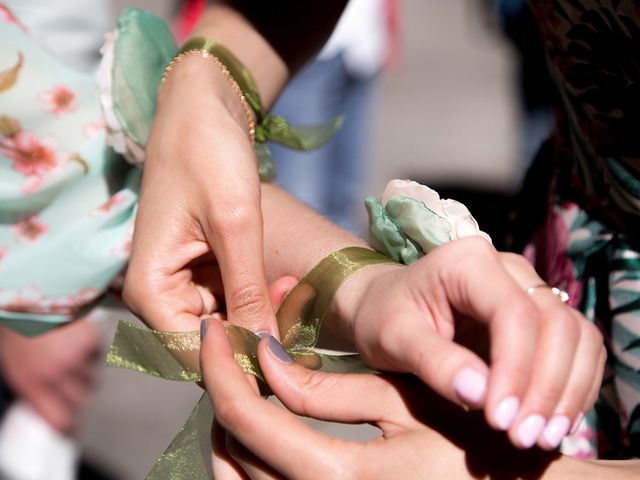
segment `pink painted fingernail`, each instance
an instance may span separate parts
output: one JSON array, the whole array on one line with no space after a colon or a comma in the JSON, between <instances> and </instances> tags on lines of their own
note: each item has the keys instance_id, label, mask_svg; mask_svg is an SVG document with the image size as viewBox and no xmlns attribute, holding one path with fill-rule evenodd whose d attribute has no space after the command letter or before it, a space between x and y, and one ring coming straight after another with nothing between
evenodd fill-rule
<instances>
[{"instance_id":1,"label":"pink painted fingernail","mask_svg":"<svg viewBox=\"0 0 640 480\"><path fill-rule=\"evenodd\" d=\"M523 448L530 448L536 443L545 426L545 418L537 414L527 416L517 428L517 437L520 443Z\"/></svg>"},{"instance_id":2,"label":"pink painted fingernail","mask_svg":"<svg viewBox=\"0 0 640 480\"><path fill-rule=\"evenodd\" d=\"M542 435L545 441L550 448L556 448L561 442L568 432L571 425L570 419L564 415L555 415L549 422L545 428Z\"/></svg>"},{"instance_id":3,"label":"pink painted fingernail","mask_svg":"<svg viewBox=\"0 0 640 480\"><path fill-rule=\"evenodd\" d=\"M484 396L486 391L487 378L485 374L480 373L470 368L464 368L455 376L453 383L454 390L459 398L466 404L471 405L478 405Z\"/></svg>"},{"instance_id":4,"label":"pink painted fingernail","mask_svg":"<svg viewBox=\"0 0 640 480\"><path fill-rule=\"evenodd\" d=\"M584 418L584 413L580 411L574 422L569 433L571 435L573 435L577 431L580 426L580 425Z\"/></svg>"},{"instance_id":5,"label":"pink painted fingernail","mask_svg":"<svg viewBox=\"0 0 640 480\"><path fill-rule=\"evenodd\" d=\"M495 411L495 419L497 426L500 430L507 430L511 426L517 415L520 406L518 398L514 396L509 396L500 402Z\"/></svg>"}]
</instances>

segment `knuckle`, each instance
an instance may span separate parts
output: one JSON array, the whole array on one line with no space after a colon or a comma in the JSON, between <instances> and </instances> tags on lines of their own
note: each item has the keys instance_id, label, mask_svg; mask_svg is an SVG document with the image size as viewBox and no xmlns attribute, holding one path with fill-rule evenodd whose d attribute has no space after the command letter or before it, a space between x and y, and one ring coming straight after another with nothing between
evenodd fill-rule
<instances>
[{"instance_id":1,"label":"knuckle","mask_svg":"<svg viewBox=\"0 0 640 480\"><path fill-rule=\"evenodd\" d=\"M576 318L570 313L565 310L556 310L556 311L549 315L549 325L553 326L555 331L553 335L557 335L565 341L575 343L581 338L581 328Z\"/></svg>"},{"instance_id":2,"label":"knuckle","mask_svg":"<svg viewBox=\"0 0 640 480\"><path fill-rule=\"evenodd\" d=\"M500 307L505 312L509 312L508 318L510 322L532 323L536 325L539 325L542 319L540 310L535 303L525 296L520 298L510 298L505 300Z\"/></svg>"},{"instance_id":3,"label":"knuckle","mask_svg":"<svg viewBox=\"0 0 640 480\"><path fill-rule=\"evenodd\" d=\"M129 268L125 277L122 292L122 297L124 304L136 314L137 306L140 302L140 299L144 297L145 287L144 288L145 282L139 280L145 277L139 273L138 269L133 270L133 264Z\"/></svg>"},{"instance_id":4,"label":"knuckle","mask_svg":"<svg viewBox=\"0 0 640 480\"><path fill-rule=\"evenodd\" d=\"M253 231L259 221L259 211L252 202L235 198L231 201L225 201L212 211L209 219L211 231L215 232L223 238L232 238L237 235L246 234L247 231Z\"/></svg>"},{"instance_id":5,"label":"knuckle","mask_svg":"<svg viewBox=\"0 0 640 480\"><path fill-rule=\"evenodd\" d=\"M601 345L604 349L604 338L600 330L593 324L586 321L582 323L582 334L585 338L586 341L591 343L594 345Z\"/></svg>"},{"instance_id":6,"label":"knuckle","mask_svg":"<svg viewBox=\"0 0 640 480\"><path fill-rule=\"evenodd\" d=\"M252 414L248 411L245 403L234 397L227 397L215 402L215 407L216 417L219 423L226 429L234 430L243 428L241 427L246 418Z\"/></svg>"},{"instance_id":7,"label":"knuckle","mask_svg":"<svg viewBox=\"0 0 640 480\"><path fill-rule=\"evenodd\" d=\"M489 255L493 256L497 253L492 245L484 239L478 236L470 236L455 240L452 244L457 246L459 249L463 250L466 254L484 256Z\"/></svg>"},{"instance_id":8,"label":"knuckle","mask_svg":"<svg viewBox=\"0 0 640 480\"><path fill-rule=\"evenodd\" d=\"M538 389L536 393L537 399L537 404L547 407L551 407L557 403L561 396L564 390L564 385L557 384L551 383L545 383L542 387Z\"/></svg>"},{"instance_id":9,"label":"knuckle","mask_svg":"<svg viewBox=\"0 0 640 480\"><path fill-rule=\"evenodd\" d=\"M255 317L266 312L270 304L263 289L258 284L246 284L232 293L227 307L230 315L235 318L247 318Z\"/></svg>"},{"instance_id":10,"label":"knuckle","mask_svg":"<svg viewBox=\"0 0 640 480\"><path fill-rule=\"evenodd\" d=\"M299 386L299 407L301 415L310 416L313 414L315 404L314 399L319 398L324 398L324 394L331 388L333 376L327 376L317 372L309 371L300 379Z\"/></svg>"}]
</instances>

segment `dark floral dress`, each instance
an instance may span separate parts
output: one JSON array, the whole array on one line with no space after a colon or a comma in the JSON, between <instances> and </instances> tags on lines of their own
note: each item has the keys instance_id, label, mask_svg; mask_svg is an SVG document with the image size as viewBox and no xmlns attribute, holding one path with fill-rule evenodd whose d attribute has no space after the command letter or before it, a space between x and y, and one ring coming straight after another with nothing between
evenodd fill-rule
<instances>
[{"instance_id":1,"label":"dark floral dress","mask_svg":"<svg viewBox=\"0 0 640 480\"><path fill-rule=\"evenodd\" d=\"M549 71L558 91L557 126L552 136L543 147L531 171L524 189L531 194L545 195L548 207L543 224L527 247L526 252L549 283L562 286L570 292L574 306L599 324L605 335L608 352L608 366L599 400L579 431L562 446L567 453L583 457L619 458L640 457L640 10L640 0L531 0L529 4L537 19L544 39Z\"/></svg>"}]
</instances>

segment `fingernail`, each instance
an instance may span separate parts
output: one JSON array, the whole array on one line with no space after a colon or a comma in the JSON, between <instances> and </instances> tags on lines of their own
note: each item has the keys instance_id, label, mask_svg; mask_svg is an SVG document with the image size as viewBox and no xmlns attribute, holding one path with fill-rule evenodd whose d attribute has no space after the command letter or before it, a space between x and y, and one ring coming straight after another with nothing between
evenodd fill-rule
<instances>
[{"instance_id":1,"label":"fingernail","mask_svg":"<svg viewBox=\"0 0 640 480\"><path fill-rule=\"evenodd\" d=\"M470 368L464 368L455 376L453 383L454 390L459 398L466 404L471 405L478 405L485 395L487 380L486 375L480 373Z\"/></svg>"},{"instance_id":2,"label":"fingernail","mask_svg":"<svg viewBox=\"0 0 640 480\"><path fill-rule=\"evenodd\" d=\"M520 406L518 398L514 396L509 396L500 402L495 411L495 418L496 424L500 430L508 430L513 423L517 415Z\"/></svg>"},{"instance_id":3,"label":"fingernail","mask_svg":"<svg viewBox=\"0 0 640 480\"><path fill-rule=\"evenodd\" d=\"M260 331L262 332L257 332L256 335L257 336L261 339L265 338L266 337L270 336L270 333L266 331Z\"/></svg>"},{"instance_id":4,"label":"fingernail","mask_svg":"<svg viewBox=\"0 0 640 480\"><path fill-rule=\"evenodd\" d=\"M556 415L548 423L543 432L543 438L550 448L556 448L561 442L568 432L571 425L570 419L564 415Z\"/></svg>"},{"instance_id":5,"label":"fingernail","mask_svg":"<svg viewBox=\"0 0 640 480\"><path fill-rule=\"evenodd\" d=\"M580 411L574 422L569 433L571 435L572 435L577 432L578 429L584 418L584 413Z\"/></svg>"},{"instance_id":6,"label":"fingernail","mask_svg":"<svg viewBox=\"0 0 640 480\"><path fill-rule=\"evenodd\" d=\"M200 332L200 340L202 341L204 338L206 333L207 327L207 323L206 319L202 319L201 321Z\"/></svg>"},{"instance_id":7,"label":"fingernail","mask_svg":"<svg viewBox=\"0 0 640 480\"><path fill-rule=\"evenodd\" d=\"M520 443L523 448L529 448L533 446L542 432L545 426L545 419L541 415L535 414L529 416L522 421L517 430L517 437Z\"/></svg>"},{"instance_id":8,"label":"fingernail","mask_svg":"<svg viewBox=\"0 0 640 480\"><path fill-rule=\"evenodd\" d=\"M289 364L294 363L292 359L287 353L282 346L273 336L269 336L268 341L267 348L276 359L285 364Z\"/></svg>"}]
</instances>

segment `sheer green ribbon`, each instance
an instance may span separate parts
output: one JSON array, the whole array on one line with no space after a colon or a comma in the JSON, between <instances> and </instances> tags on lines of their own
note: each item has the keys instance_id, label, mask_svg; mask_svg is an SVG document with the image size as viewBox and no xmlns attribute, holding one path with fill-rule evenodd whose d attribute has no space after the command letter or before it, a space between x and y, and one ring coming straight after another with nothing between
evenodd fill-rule
<instances>
[{"instance_id":1,"label":"sheer green ribbon","mask_svg":"<svg viewBox=\"0 0 640 480\"><path fill-rule=\"evenodd\" d=\"M341 373L371 372L357 354L324 353L315 349L320 332L322 321L328 312L337 288L350 276L366 266L381 264L396 264L392 259L374 251L357 247L350 247L335 252L326 257L303 278L285 298L276 315L282 344L294 361L309 368ZM115 338L107 357L108 365L132 370L167 379L182 381L200 381L199 357L200 339L198 331L180 332L159 332L120 322ZM154 466L147 479L212 479L211 462L211 441L210 430L213 414L208 396L204 394L180 431ZM252 332L239 326L227 324L225 329L233 349L235 358L244 371L264 380L257 359L257 348L260 338Z\"/></svg>"},{"instance_id":2,"label":"sheer green ribbon","mask_svg":"<svg viewBox=\"0 0 640 480\"><path fill-rule=\"evenodd\" d=\"M157 93L164 70L178 52L171 33L163 20L147 11L127 7L119 17L112 76L113 84L112 95L115 114L126 135L142 149L146 146L153 118L155 114ZM317 148L327 141L342 125L344 117L338 117L324 124L300 127L291 126L283 117L266 114L256 84L247 68L225 47L212 38L204 37L194 37L185 43L180 52L197 49L207 51L217 57L227 68L242 90L257 119L256 130L257 154L261 179L267 181L276 177L270 151L264 143L269 140L293 149L306 151Z\"/></svg>"}]
</instances>

